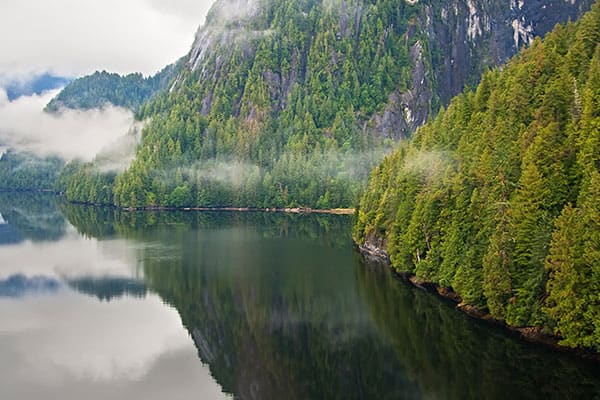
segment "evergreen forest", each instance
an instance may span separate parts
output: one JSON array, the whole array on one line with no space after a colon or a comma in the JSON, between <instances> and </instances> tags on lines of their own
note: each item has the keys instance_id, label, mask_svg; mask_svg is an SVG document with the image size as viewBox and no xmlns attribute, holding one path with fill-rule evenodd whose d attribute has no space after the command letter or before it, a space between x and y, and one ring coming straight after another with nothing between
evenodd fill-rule
<instances>
[{"instance_id":1,"label":"evergreen forest","mask_svg":"<svg viewBox=\"0 0 600 400\"><path fill-rule=\"evenodd\" d=\"M125 172L108 176L98 172L93 164L67 168L59 188L70 200L93 203L108 203L130 208L153 206L195 206L314 207L318 208L349 207L356 203L372 169L392 144L392 140L377 136L364 126L372 115L383 108L390 93L398 86L407 87L410 83L412 67L409 51L419 39L417 32L408 36L408 26L416 10L407 3L387 0L369 6L360 23L337 9L312 1L285 0L258 9L258 15L235 22L235 26L222 26L222 21L208 17L205 29L210 41L208 53L197 69L183 68L170 91L163 91L141 107L137 114L138 119L148 121L134 162ZM340 19L343 15L347 19L340 30ZM232 35L233 43L223 41Z\"/></svg>"},{"instance_id":2,"label":"evergreen forest","mask_svg":"<svg viewBox=\"0 0 600 400\"><path fill-rule=\"evenodd\" d=\"M600 350L600 4L596 3L578 22L556 27L543 41L538 39L505 66L485 74L478 88L458 96L431 122L419 129L412 140L404 142L373 171L367 190L361 200L354 232L355 241L368 248L385 248L396 271L415 275L418 281L431 282L457 293L464 304L489 313L493 318L515 327L536 327L540 332L560 336L562 345Z\"/></svg>"}]
</instances>

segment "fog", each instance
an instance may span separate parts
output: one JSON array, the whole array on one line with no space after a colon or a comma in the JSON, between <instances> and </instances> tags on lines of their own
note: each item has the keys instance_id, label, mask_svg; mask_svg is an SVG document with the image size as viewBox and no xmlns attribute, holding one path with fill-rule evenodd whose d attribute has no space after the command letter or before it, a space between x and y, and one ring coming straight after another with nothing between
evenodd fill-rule
<instances>
[{"instance_id":1,"label":"fog","mask_svg":"<svg viewBox=\"0 0 600 400\"><path fill-rule=\"evenodd\" d=\"M443 177L448 167L453 166L454 162L451 157L447 152L435 151L424 151L420 150L412 154L408 154L403 165L403 171L406 173L415 173L421 175L430 182L439 180Z\"/></svg>"},{"instance_id":2,"label":"fog","mask_svg":"<svg viewBox=\"0 0 600 400\"><path fill-rule=\"evenodd\" d=\"M99 109L86 111L72 110L63 110L57 114L44 113L45 106L59 91L50 91L40 95L22 97L12 102L8 102L5 91L0 90L0 147L9 147L15 150L29 152L39 156L58 156L66 160L79 159L83 161L90 161L102 150L109 146L113 146L128 133L134 122L133 113L126 109L109 106Z\"/></svg>"},{"instance_id":3,"label":"fog","mask_svg":"<svg viewBox=\"0 0 600 400\"><path fill-rule=\"evenodd\" d=\"M211 25L213 24L222 25L230 22L242 20L252 16L258 12L259 6L258 0L219 0L211 9L207 18L207 20Z\"/></svg>"}]
</instances>

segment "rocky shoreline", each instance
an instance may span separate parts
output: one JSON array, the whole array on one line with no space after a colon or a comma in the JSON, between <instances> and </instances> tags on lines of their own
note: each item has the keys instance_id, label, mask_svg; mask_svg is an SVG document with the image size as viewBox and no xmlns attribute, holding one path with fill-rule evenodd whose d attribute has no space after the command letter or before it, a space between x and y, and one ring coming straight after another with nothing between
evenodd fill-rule
<instances>
[{"instance_id":1,"label":"rocky shoreline","mask_svg":"<svg viewBox=\"0 0 600 400\"><path fill-rule=\"evenodd\" d=\"M371 243L368 242L361 245L356 244L363 256L382 264L391 269L393 273L405 282L420 289L425 290L434 294L453 303L456 308L470 317L474 318L500 328L528 342L541 345L559 351L572 354L584 359L600 363L600 353L591 350L579 348L572 348L560 344L560 338L554 335L550 335L542 331L542 328L536 327L514 327L494 318L488 313L473 306L463 302L459 294L447 288L441 287L433 282L423 281L417 278L414 274L398 272L392 266L389 256L386 251Z\"/></svg>"}]
</instances>

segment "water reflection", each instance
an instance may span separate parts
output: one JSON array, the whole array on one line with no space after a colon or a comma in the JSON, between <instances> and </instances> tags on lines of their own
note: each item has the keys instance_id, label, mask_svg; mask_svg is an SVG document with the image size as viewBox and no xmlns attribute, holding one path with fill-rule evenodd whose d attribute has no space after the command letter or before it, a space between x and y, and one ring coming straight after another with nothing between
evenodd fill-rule
<instances>
[{"instance_id":1,"label":"water reflection","mask_svg":"<svg viewBox=\"0 0 600 400\"><path fill-rule=\"evenodd\" d=\"M0 347L2 351L0 382L2 397L7 399L48 398L87 398L85 399L122 398L135 394L134 399L146 392L145 398L190 398L204 391L214 398L221 398L220 389L210 377L207 369L197 362L189 337L183 329L177 311L167 306L155 295L149 296L143 300L123 299L102 304L93 298L63 291L60 295L44 298L27 298L18 302L0 301ZM156 382L167 386L162 388Z\"/></svg>"},{"instance_id":2,"label":"water reflection","mask_svg":"<svg viewBox=\"0 0 600 400\"><path fill-rule=\"evenodd\" d=\"M0 245L20 242L24 240L39 241L58 241L65 233L66 223L65 218L57 207L57 197L48 194L0 192L0 213L1 217L0 222Z\"/></svg>"},{"instance_id":3,"label":"water reflection","mask_svg":"<svg viewBox=\"0 0 600 400\"><path fill-rule=\"evenodd\" d=\"M374 262L367 262L366 268L357 269L357 277L360 287L361 296L368 301L376 324L383 335L392 342L395 353L407 368L407 372L418 384L426 398L463 399L504 399L508 396L518 399L590 399L600 397L600 368L560 353L526 343L480 321L476 321L444 303L430 293L401 284L390 272Z\"/></svg>"},{"instance_id":4,"label":"water reflection","mask_svg":"<svg viewBox=\"0 0 600 400\"><path fill-rule=\"evenodd\" d=\"M147 293L147 289L143 281L117 277L104 277L100 278L88 277L79 277L81 278L65 279L69 287L83 294L95 297L103 301L109 301L127 296L141 298L145 297Z\"/></svg>"},{"instance_id":5,"label":"water reflection","mask_svg":"<svg viewBox=\"0 0 600 400\"><path fill-rule=\"evenodd\" d=\"M224 397L220 387L211 376L208 368L199 362L193 341L183 327L177 310L164 304L160 297L147 291L137 255L141 245L116 237L98 239L81 235L65 220L53 196L41 196L41 205L25 196L20 200L13 195L8 199L0 195L0 210L6 218L4 226L19 235L20 240L4 241L0 251L0 354L0 399L62 398L67 399L125 399L142 397L149 399L187 399L198 396L209 399L220 399Z\"/></svg>"},{"instance_id":6,"label":"water reflection","mask_svg":"<svg viewBox=\"0 0 600 400\"><path fill-rule=\"evenodd\" d=\"M46 224L24 223L30 218L6 218L25 239L0 248L0 369L0 388L11 398L61 397L66 398L179 398L300 399L341 399L364 398L416 399L581 398L600 397L600 370L579 360L526 344L466 317L432 295L403 284L386 269L363 261L352 247L349 235L350 218L341 216L307 216L260 213L185 213L181 212L133 213L54 203L41 214L66 216L59 230L48 229ZM34 287L44 281L58 283L59 289L37 296L2 296L2 287ZM9 202L0 200L0 212L13 209Z\"/></svg>"}]
</instances>

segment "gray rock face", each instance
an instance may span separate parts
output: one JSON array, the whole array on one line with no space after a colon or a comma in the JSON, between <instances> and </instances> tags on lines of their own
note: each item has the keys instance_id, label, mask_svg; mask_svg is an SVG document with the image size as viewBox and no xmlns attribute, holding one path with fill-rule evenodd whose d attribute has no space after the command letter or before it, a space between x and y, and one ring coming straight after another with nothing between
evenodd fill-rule
<instances>
[{"instance_id":1,"label":"gray rock face","mask_svg":"<svg viewBox=\"0 0 600 400\"><path fill-rule=\"evenodd\" d=\"M405 0L418 10L405 35L407 40L418 38L409 53L413 67L412 84L408 90L398 89L391 93L386 108L361 123L373 134L397 140L410 135L467 86L475 86L486 69L500 65L516 54L520 47L529 45L535 37L544 35L557 24L576 19L591 7L593 0L471 0L429 1ZM227 79L227 67L231 59L232 43L243 44L245 57L253 59L261 37L269 35L268 31L254 30L253 18L261 13L258 0L219 0L209 14L206 25L200 28L187 60L187 70L198 73L198 79L213 82L219 79ZM292 56L290 72L284 75L269 70L263 71L263 79L268 85L275 113L287 108L286 100L294 84L303 84L307 55L297 48ZM323 1L324 7L330 7L335 2L339 16L339 30L335 35L347 37L352 34L351 25L358 26L366 9L360 2L344 0ZM215 99L210 89L203 99L201 113L208 114ZM242 105L236 104L238 110Z\"/></svg>"},{"instance_id":2,"label":"gray rock face","mask_svg":"<svg viewBox=\"0 0 600 400\"><path fill-rule=\"evenodd\" d=\"M557 24L577 19L581 14L589 9L593 1L587 0L518 0L504 1L482 0L452 0L444 3L442 7L427 6L421 24L426 29L432 49L432 64L440 103L446 105L451 98L462 91L465 85L475 85L486 68L500 65L516 54L519 48L530 44L534 37L542 36L548 32Z\"/></svg>"},{"instance_id":3,"label":"gray rock face","mask_svg":"<svg viewBox=\"0 0 600 400\"><path fill-rule=\"evenodd\" d=\"M375 132L384 137L396 140L406 137L424 123L428 118L431 113L431 106L434 94L431 85L429 74L425 60L424 48L422 42L418 41L412 46L410 54L413 65L412 86L410 90L402 93L397 90L390 95L387 106L382 114L376 114L372 119L371 123L374 127Z\"/></svg>"}]
</instances>

